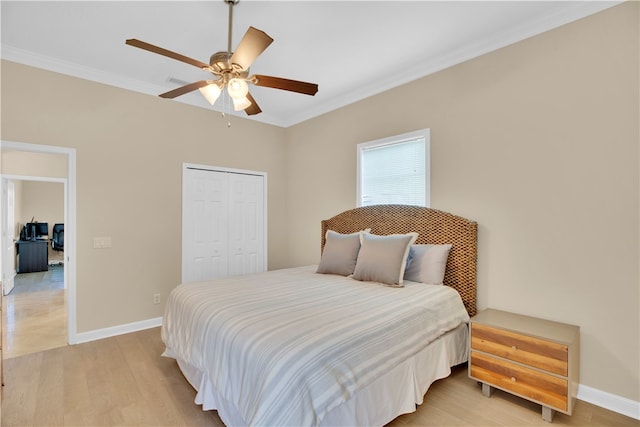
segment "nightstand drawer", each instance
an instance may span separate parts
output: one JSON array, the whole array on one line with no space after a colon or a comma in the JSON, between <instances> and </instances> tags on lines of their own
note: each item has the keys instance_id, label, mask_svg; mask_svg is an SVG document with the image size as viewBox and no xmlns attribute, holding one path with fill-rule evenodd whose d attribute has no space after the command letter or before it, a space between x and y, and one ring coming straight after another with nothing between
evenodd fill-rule
<instances>
[{"instance_id":1,"label":"nightstand drawer","mask_svg":"<svg viewBox=\"0 0 640 427\"><path fill-rule=\"evenodd\" d=\"M471 323L471 348L521 363L563 376L568 376L568 346L551 341L511 332L477 323Z\"/></svg>"},{"instance_id":2,"label":"nightstand drawer","mask_svg":"<svg viewBox=\"0 0 640 427\"><path fill-rule=\"evenodd\" d=\"M567 380L497 358L484 354L472 351L470 356L470 373L472 377L511 392L563 411L567 411L568 399L568 384Z\"/></svg>"}]
</instances>

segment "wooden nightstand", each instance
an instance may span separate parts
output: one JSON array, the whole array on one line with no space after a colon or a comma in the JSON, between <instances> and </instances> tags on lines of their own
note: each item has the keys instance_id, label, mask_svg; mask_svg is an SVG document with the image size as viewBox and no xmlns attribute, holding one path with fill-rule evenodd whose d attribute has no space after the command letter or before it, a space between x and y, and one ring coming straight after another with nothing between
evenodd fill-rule
<instances>
[{"instance_id":1,"label":"wooden nightstand","mask_svg":"<svg viewBox=\"0 0 640 427\"><path fill-rule=\"evenodd\" d=\"M575 326L497 310L486 309L470 320L470 346L469 377L482 382L482 393L489 398L494 387L524 398L542 405L542 418L550 423L556 410L571 416L579 382L579 327Z\"/></svg>"}]
</instances>

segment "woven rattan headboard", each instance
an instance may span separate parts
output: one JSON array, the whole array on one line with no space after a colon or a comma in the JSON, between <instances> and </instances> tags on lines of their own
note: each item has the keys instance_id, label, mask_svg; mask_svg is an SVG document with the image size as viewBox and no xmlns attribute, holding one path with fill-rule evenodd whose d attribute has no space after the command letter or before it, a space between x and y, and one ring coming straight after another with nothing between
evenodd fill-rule
<instances>
[{"instance_id":1,"label":"woven rattan headboard","mask_svg":"<svg viewBox=\"0 0 640 427\"><path fill-rule=\"evenodd\" d=\"M445 285L452 287L458 291L470 316L474 316L476 312L476 279L477 257L477 223L449 213L423 207L402 205L377 205L353 209L341 213L329 219L321 221L322 232L321 249L324 248L327 229L342 233L350 233L369 228L373 234L384 235L400 233L415 232L420 233L416 243L444 244L449 243L453 245L448 258L444 281Z\"/></svg>"}]
</instances>

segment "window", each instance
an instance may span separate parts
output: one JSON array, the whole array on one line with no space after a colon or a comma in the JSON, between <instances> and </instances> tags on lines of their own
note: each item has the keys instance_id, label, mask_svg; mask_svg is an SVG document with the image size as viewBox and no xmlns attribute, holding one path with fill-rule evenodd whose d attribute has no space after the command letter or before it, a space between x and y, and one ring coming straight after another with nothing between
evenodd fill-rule
<instances>
[{"instance_id":1,"label":"window","mask_svg":"<svg viewBox=\"0 0 640 427\"><path fill-rule=\"evenodd\" d=\"M418 131L377 140L358 144L358 161L357 206L366 206L378 204L403 204L425 206L430 206L430 129L423 129Z\"/></svg>"}]
</instances>

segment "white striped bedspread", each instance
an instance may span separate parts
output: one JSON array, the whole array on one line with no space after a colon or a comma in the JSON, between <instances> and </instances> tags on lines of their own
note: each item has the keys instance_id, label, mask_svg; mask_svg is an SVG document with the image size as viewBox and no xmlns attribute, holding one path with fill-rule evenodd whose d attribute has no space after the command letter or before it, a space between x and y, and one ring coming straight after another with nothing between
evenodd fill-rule
<instances>
[{"instance_id":1,"label":"white striped bedspread","mask_svg":"<svg viewBox=\"0 0 640 427\"><path fill-rule=\"evenodd\" d=\"M315 274L315 265L182 285L174 289L168 299L162 329L162 338L166 346L164 355L184 361L203 372L222 396L237 407L249 426L317 425L326 413L349 399L358 389L367 385L390 369L423 349L433 340L469 319L458 293L450 287L405 282L405 288L396 288L334 275Z\"/></svg>"}]
</instances>

